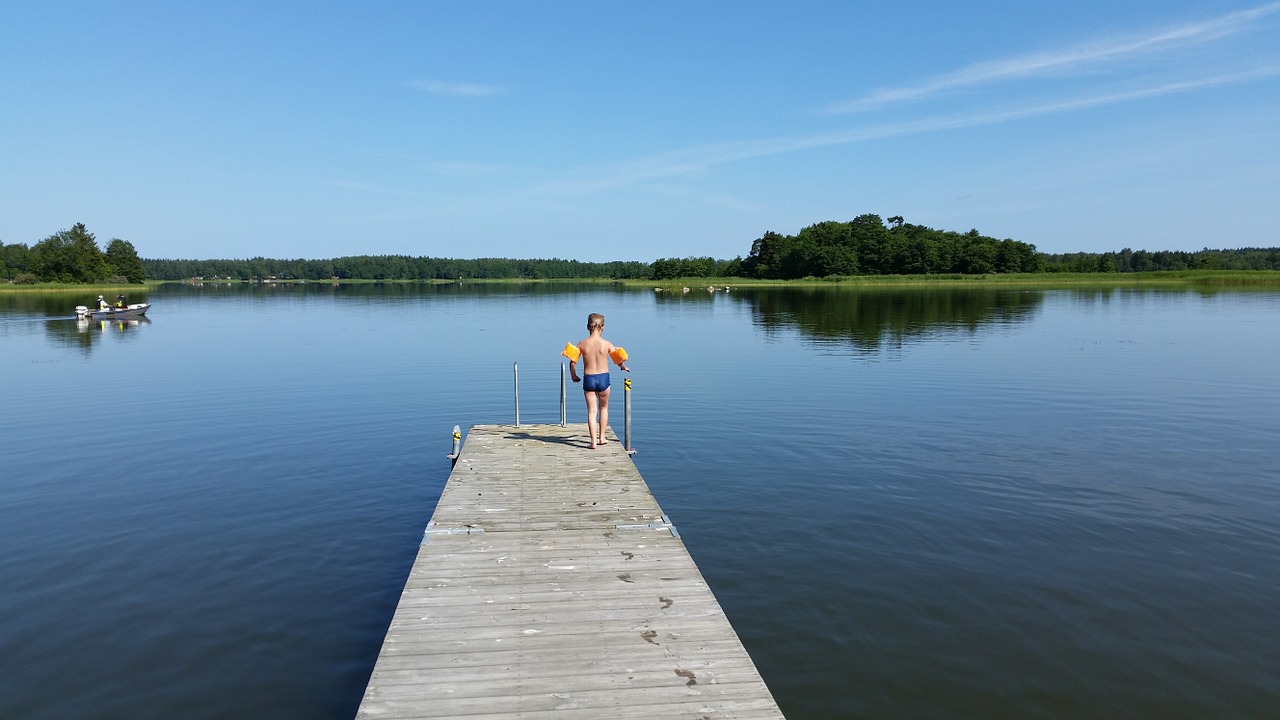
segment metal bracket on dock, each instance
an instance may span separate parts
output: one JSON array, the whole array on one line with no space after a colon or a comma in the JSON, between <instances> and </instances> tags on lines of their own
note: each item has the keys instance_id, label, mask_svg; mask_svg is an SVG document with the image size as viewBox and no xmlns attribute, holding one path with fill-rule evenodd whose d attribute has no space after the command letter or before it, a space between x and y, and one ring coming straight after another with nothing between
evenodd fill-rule
<instances>
[{"instance_id":1,"label":"metal bracket on dock","mask_svg":"<svg viewBox=\"0 0 1280 720\"><path fill-rule=\"evenodd\" d=\"M447 459L450 459L452 464L455 465L460 455L460 451L461 431L459 425L454 425L452 431L453 450L451 454L447 455Z\"/></svg>"},{"instance_id":2,"label":"metal bracket on dock","mask_svg":"<svg viewBox=\"0 0 1280 720\"><path fill-rule=\"evenodd\" d=\"M654 529L658 530L665 529L669 531L673 537L679 538L680 536L675 526L671 522L668 516L663 513L661 522L657 522L644 524L626 524L616 525L614 529L623 530L633 530Z\"/></svg>"},{"instance_id":3,"label":"metal bracket on dock","mask_svg":"<svg viewBox=\"0 0 1280 720\"><path fill-rule=\"evenodd\" d=\"M463 535L482 534L485 532L483 527L475 526L458 527L442 528L435 525L434 521L430 521L424 531L424 536L421 544L425 545L433 535Z\"/></svg>"}]
</instances>

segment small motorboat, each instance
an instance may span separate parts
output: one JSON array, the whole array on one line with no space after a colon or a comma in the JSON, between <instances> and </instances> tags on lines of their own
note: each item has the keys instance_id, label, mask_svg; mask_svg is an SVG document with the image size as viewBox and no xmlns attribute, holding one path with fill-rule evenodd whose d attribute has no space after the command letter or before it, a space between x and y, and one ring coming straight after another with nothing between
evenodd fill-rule
<instances>
[{"instance_id":1,"label":"small motorboat","mask_svg":"<svg viewBox=\"0 0 1280 720\"><path fill-rule=\"evenodd\" d=\"M95 309L81 305L74 308L78 319L107 320L115 318L136 317L144 316L150 307L150 303L136 303L126 305L122 307L108 307L104 309Z\"/></svg>"}]
</instances>

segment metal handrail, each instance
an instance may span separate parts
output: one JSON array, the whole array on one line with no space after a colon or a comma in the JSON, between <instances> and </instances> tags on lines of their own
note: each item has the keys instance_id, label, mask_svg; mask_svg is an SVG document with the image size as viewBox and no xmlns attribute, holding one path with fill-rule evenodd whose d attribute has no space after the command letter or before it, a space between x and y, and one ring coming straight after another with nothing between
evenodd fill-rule
<instances>
[{"instance_id":1,"label":"metal handrail","mask_svg":"<svg viewBox=\"0 0 1280 720\"><path fill-rule=\"evenodd\" d=\"M629 455L636 452L632 446L631 397L632 384L630 378L625 378L624 383L624 448ZM565 378L566 370L566 364L560 363L560 423L562 427L567 427L567 386ZM514 398L515 426L520 427L519 361L513 363L513 386ZM454 455L449 456L455 460L458 449L455 444Z\"/></svg>"}]
</instances>

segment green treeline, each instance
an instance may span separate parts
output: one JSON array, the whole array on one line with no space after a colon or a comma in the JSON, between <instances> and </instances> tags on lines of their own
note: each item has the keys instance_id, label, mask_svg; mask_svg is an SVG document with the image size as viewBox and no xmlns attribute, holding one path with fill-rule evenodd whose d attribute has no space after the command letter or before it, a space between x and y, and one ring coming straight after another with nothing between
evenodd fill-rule
<instances>
[{"instance_id":1,"label":"green treeline","mask_svg":"<svg viewBox=\"0 0 1280 720\"><path fill-rule=\"evenodd\" d=\"M158 280L217 279L240 280L328 280L585 279L652 279L731 277L759 279L790 279L877 275L980 275L1014 273L1116 273L1196 270L1280 270L1280 248L1206 249L1197 252L1124 250L1118 252L1051 254L1038 252L1034 245L1009 239L998 240L970 229L966 234L907 223L899 215L884 221L876 214L863 214L848 222L828 221L811 225L790 236L768 231L754 241L747 256L724 260L707 257L659 258L653 262L621 261L598 263L559 259L459 259L394 255L361 255L322 260L257 258L209 260L141 259L129 242L114 238L103 253L82 223L31 246L0 244L0 280L21 284L40 282L140 282L148 278Z\"/></svg>"},{"instance_id":2,"label":"green treeline","mask_svg":"<svg viewBox=\"0 0 1280 720\"><path fill-rule=\"evenodd\" d=\"M1151 252L1126 248L1118 252L1043 255L1047 272L1096 273L1114 273L1196 270L1230 270L1237 271L1260 270L1280 270L1280 248L1248 248L1225 250L1205 249L1197 252L1169 251Z\"/></svg>"},{"instance_id":3,"label":"green treeline","mask_svg":"<svg viewBox=\"0 0 1280 720\"><path fill-rule=\"evenodd\" d=\"M507 259L501 258L455 259L395 255L369 256L365 255L322 260L284 260L259 257L245 260L232 259L214 260L143 260L149 277L160 280L180 280L193 278L218 279L342 280L353 279L384 280L530 279L581 279L594 278L637 279L646 277L650 271L650 264L636 261L621 261L597 263L557 259Z\"/></svg>"},{"instance_id":4,"label":"green treeline","mask_svg":"<svg viewBox=\"0 0 1280 720\"><path fill-rule=\"evenodd\" d=\"M69 230L60 231L29 248L24 244L6 245L0 241L0 278L16 284L33 284L39 282L84 283L143 283L147 276L147 272L133 245L121 239L112 239L104 252L100 250L93 235L87 231L83 223L78 223Z\"/></svg>"},{"instance_id":5,"label":"green treeline","mask_svg":"<svg viewBox=\"0 0 1280 720\"><path fill-rule=\"evenodd\" d=\"M768 279L790 279L870 275L893 275L1025 273L1043 272L1046 268L1045 257L1030 244L980 235L975 229L964 234L905 223L901 217L890 217L888 226L878 215L864 214L848 222L826 221L804 228L795 235L784 235L770 231L754 241L747 257L719 262L711 258L659 259L653 263L652 279L716 276Z\"/></svg>"},{"instance_id":6,"label":"green treeline","mask_svg":"<svg viewBox=\"0 0 1280 720\"><path fill-rule=\"evenodd\" d=\"M1169 251L1122 250L1118 252L1055 254L1038 253L1034 245L1009 239L998 240L971 230L964 234L905 223L901 216L890 217L887 224L876 214L864 214L848 222L827 221L811 225L790 236L769 231L753 242L748 257L725 261L707 257L661 258L653 263L650 277L657 280L685 277L738 277L768 279L789 279L877 275L978 275L1012 273L1114 273L1193 270L1280 270L1280 248L1246 248L1233 250Z\"/></svg>"},{"instance_id":7,"label":"green treeline","mask_svg":"<svg viewBox=\"0 0 1280 720\"><path fill-rule=\"evenodd\" d=\"M905 223L901 217L892 217L887 227L878 215L864 214L848 222L823 222L804 228L795 236L767 232L754 242L747 258L742 261L741 274L748 277L788 279L811 277L866 275L974 274L1039 272L1044 267L1034 245L1010 240L999 240L981 235L975 229L964 234Z\"/></svg>"}]
</instances>

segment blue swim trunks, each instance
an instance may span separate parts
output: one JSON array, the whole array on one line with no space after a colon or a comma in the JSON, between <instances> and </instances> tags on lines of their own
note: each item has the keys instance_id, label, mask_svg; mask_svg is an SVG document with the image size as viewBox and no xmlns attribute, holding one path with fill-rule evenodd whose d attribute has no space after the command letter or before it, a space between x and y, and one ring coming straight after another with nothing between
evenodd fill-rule
<instances>
[{"instance_id":1,"label":"blue swim trunks","mask_svg":"<svg viewBox=\"0 0 1280 720\"><path fill-rule=\"evenodd\" d=\"M602 392L610 387L610 381L609 372L594 374L584 374L583 379L583 388L585 392Z\"/></svg>"}]
</instances>

